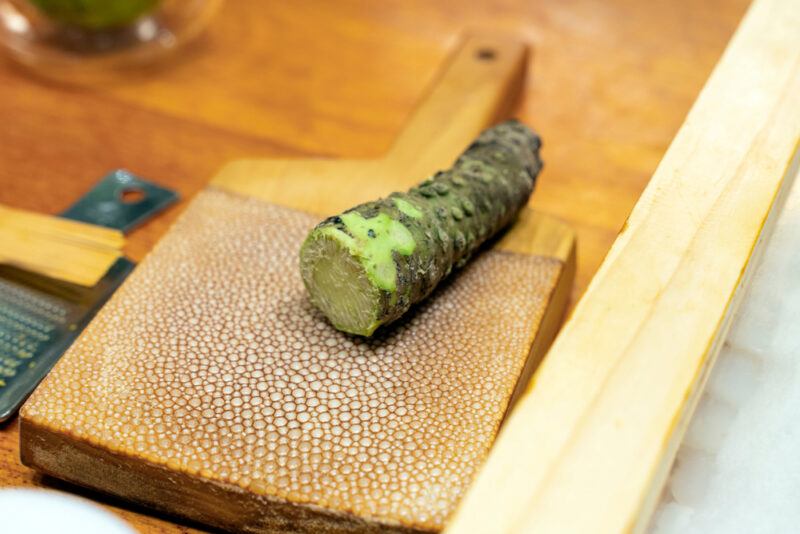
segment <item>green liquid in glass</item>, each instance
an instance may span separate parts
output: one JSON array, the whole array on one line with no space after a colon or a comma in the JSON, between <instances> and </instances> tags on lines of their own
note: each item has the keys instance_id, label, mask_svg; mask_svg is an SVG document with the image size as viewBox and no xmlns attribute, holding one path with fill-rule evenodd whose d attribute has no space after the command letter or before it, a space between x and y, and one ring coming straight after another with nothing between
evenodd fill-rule
<instances>
[{"instance_id":1,"label":"green liquid in glass","mask_svg":"<svg viewBox=\"0 0 800 534\"><path fill-rule=\"evenodd\" d=\"M143 16L156 7L160 0L30 0L34 5L52 19L62 23L91 30L102 30L124 26Z\"/></svg>"}]
</instances>

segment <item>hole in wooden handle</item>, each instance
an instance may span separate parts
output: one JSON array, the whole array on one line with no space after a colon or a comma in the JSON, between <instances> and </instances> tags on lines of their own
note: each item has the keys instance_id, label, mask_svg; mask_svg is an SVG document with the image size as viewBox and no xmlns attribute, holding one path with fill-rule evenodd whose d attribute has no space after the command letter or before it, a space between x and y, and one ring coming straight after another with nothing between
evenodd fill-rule
<instances>
[{"instance_id":1,"label":"hole in wooden handle","mask_svg":"<svg viewBox=\"0 0 800 534\"><path fill-rule=\"evenodd\" d=\"M494 49L486 47L482 47L475 51L475 56L478 60L485 61L490 61L495 59L497 55L496 51Z\"/></svg>"}]
</instances>

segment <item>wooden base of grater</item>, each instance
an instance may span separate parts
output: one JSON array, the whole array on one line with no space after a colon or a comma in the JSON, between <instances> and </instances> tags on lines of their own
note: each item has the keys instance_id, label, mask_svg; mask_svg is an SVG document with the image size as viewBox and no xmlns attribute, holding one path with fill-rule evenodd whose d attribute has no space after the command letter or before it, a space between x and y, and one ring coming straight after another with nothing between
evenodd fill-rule
<instances>
[{"instance_id":1,"label":"wooden base of grater","mask_svg":"<svg viewBox=\"0 0 800 534\"><path fill-rule=\"evenodd\" d=\"M507 113L523 78L527 50L522 44L486 37L467 38L387 156L371 161L241 161L226 167L194 201L171 230L100 313L25 406L20 417L22 462L46 473L148 506L229 530L255 532L439 531L483 462L516 392L522 389L555 334L567 302L574 272L574 233L559 221L527 209L506 234L410 315L374 340L366 341L337 332L307 303L296 266L298 245L319 217L411 185L439 168L447 167L481 129Z\"/></svg>"}]
</instances>

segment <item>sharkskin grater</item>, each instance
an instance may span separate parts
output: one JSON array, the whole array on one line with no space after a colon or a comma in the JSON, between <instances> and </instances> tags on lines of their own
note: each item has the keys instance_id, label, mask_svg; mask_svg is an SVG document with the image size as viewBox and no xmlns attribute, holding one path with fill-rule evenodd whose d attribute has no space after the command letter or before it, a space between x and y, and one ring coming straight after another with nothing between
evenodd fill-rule
<instances>
[{"instance_id":1,"label":"sharkskin grater","mask_svg":"<svg viewBox=\"0 0 800 534\"><path fill-rule=\"evenodd\" d=\"M232 532L427 532L439 530L486 454L516 392L522 391L563 316L575 267L573 230L555 219L527 209L503 237L417 312L369 343L345 337L310 309L296 262L301 241L322 216L407 187L451 163L483 128L508 112L524 78L527 48L518 41L488 35L466 38L386 156L369 160L248 160L231 163L196 198L105 308L100 312L20 412L21 462L47 474Z\"/></svg>"}]
</instances>

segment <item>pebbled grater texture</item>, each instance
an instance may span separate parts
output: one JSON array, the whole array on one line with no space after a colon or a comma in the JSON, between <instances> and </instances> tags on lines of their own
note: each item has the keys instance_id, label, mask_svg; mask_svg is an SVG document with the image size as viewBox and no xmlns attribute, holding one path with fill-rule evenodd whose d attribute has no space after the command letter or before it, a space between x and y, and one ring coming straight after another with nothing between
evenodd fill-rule
<instances>
[{"instance_id":1,"label":"pebbled grater texture","mask_svg":"<svg viewBox=\"0 0 800 534\"><path fill-rule=\"evenodd\" d=\"M256 496L266 509L274 502L337 518L313 528L328 532L368 531L384 526L423 531L441 529L486 456L502 420L561 265L558 260L497 251L484 252L407 317L368 340L338 333L309 302L297 267L297 250L318 217L211 188L199 195L178 222L94 320L24 407L23 422L66 437L67 442L90 445L129 465L156 465L208 486L209 494L221 500ZM128 496L155 507L226 526L228 518L195 514L166 502L156 502L148 488L133 488ZM51 463L46 470L81 483L117 493L111 481L93 479ZM243 530L290 529L278 519L258 525L236 525ZM156 476L144 484L162 484Z\"/></svg>"}]
</instances>

